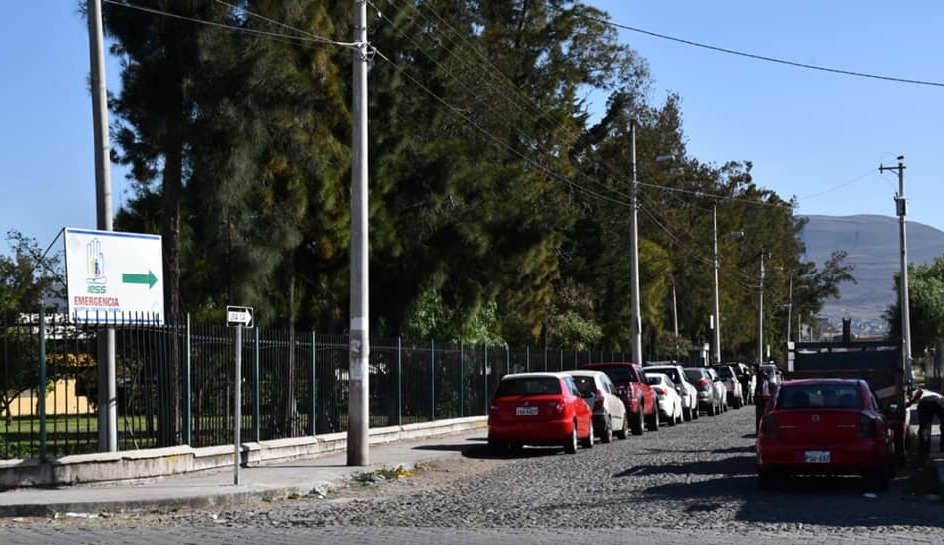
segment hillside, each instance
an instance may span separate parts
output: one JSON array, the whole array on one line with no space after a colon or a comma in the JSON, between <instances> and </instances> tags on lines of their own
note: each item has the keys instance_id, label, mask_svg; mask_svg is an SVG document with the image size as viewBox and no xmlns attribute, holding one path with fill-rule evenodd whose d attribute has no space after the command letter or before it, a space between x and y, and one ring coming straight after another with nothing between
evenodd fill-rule
<instances>
[{"instance_id":1,"label":"hillside","mask_svg":"<svg viewBox=\"0 0 944 545\"><path fill-rule=\"evenodd\" d=\"M873 215L839 216L811 215L802 235L807 251L807 258L821 266L834 250L845 250L848 254L846 263L853 265L857 284L842 284L840 300L828 302L822 314L833 322L839 322L842 317L852 317L855 329L867 328L869 322L879 322L883 311L894 301L893 277L900 269L899 221L896 217ZM909 263L929 263L938 257L944 256L944 232L924 224L907 222L907 255Z\"/></svg>"}]
</instances>

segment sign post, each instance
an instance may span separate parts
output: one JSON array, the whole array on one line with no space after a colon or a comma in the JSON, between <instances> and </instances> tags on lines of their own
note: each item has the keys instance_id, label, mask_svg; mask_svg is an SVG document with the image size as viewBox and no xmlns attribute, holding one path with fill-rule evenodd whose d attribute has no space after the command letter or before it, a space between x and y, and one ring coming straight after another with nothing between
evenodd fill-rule
<instances>
[{"instance_id":1,"label":"sign post","mask_svg":"<svg viewBox=\"0 0 944 545\"><path fill-rule=\"evenodd\" d=\"M234 434L234 485L239 485L239 479L241 452L241 386L242 378L241 374L242 358L242 328L247 327L253 327L253 307L227 306L227 326L236 328L235 349L235 373L234 396L235 417Z\"/></svg>"}]
</instances>

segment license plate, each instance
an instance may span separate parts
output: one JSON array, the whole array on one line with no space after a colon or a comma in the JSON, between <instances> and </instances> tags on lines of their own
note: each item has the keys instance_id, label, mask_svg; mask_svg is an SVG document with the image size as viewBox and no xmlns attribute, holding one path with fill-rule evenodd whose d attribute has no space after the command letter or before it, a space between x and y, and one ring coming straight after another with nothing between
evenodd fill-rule
<instances>
[{"instance_id":1,"label":"license plate","mask_svg":"<svg viewBox=\"0 0 944 545\"><path fill-rule=\"evenodd\" d=\"M805 463L829 463L831 458L830 451L805 451Z\"/></svg>"},{"instance_id":2,"label":"license plate","mask_svg":"<svg viewBox=\"0 0 944 545\"><path fill-rule=\"evenodd\" d=\"M538 407L534 406L520 406L516 408L516 416L534 416L538 414Z\"/></svg>"}]
</instances>

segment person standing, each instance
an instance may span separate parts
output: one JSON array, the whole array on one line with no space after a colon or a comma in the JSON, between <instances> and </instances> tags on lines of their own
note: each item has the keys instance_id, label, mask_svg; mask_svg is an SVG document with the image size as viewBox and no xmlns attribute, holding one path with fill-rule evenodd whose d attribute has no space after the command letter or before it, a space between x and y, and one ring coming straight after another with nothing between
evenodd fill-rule
<instances>
[{"instance_id":1,"label":"person standing","mask_svg":"<svg viewBox=\"0 0 944 545\"><path fill-rule=\"evenodd\" d=\"M939 393L919 388L915 391L907 405L917 404L918 420L919 454L925 458L929 457L931 445L931 432L935 417L937 417L941 432L939 448L944 453L944 396Z\"/></svg>"}]
</instances>

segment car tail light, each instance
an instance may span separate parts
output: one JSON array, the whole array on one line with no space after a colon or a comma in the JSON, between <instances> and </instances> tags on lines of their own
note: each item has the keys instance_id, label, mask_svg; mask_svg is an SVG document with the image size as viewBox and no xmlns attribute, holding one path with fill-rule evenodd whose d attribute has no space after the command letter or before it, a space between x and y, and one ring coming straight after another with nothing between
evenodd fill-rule
<instances>
[{"instance_id":1,"label":"car tail light","mask_svg":"<svg viewBox=\"0 0 944 545\"><path fill-rule=\"evenodd\" d=\"M703 389L708 389L709 385L709 381L705 378L701 378L698 382L699 387Z\"/></svg>"},{"instance_id":2,"label":"car tail light","mask_svg":"<svg viewBox=\"0 0 944 545\"><path fill-rule=\"evenodd\" d=\"M857 432L857 437L864 438L875 437L879 435L879 421L864 413L860 414Z\"/></svg>"},{"instance_id":3,"label":"car tail light","mask_svg":"<svg viewBox=\"0 0 944 545\"><path fill-rule=\"evenodd\" d=\"M667 390L663 387L657 386L658 387L653 387L654 392L661 397L666 395L667 394Z\"/></svg>"},{"instance_id":4,"label":"car tail light","mask_svg":"<svg viewBox=\"0 0 944 545\"><path fill-rule=\"evenodd\" d=\"M769 439L776 439L779 437L775 415L771 413L764 416L761 421L757 437Z\"/></svg>"},{"instance_id":5,"label":"car tail light","mask_svg":"<svg viewBox=\"0 0 944 545\"><path fill-rule=\"evenodd\" d=\"M604 399L603 392L599 389L595 391L595 399L593 407L594 410L598 410L603 409L604 405Z\"/></svg>"}]
</instances>

